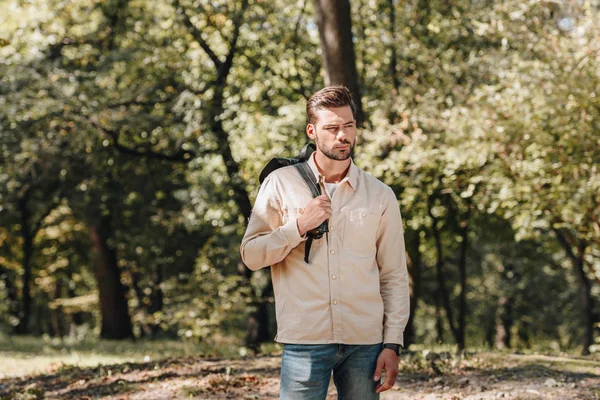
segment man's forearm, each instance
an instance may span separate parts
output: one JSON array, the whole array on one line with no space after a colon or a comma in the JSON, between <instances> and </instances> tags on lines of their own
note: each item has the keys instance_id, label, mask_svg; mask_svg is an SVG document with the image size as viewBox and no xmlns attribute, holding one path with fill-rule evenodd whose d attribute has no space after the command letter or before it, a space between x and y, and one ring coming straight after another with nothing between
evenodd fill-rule
<instances>
[{"instance_id":1,"label":"man's forearm","mask_svg":"<svg viewBox=\"0 0 600 400\"><path fill-rule=\"evenodd\" d=\"M280 262L296 247L304 240L300 235L295 221L291 221L286 224L269 233L256 233L248 232L244 238L240 249L242 260L247 267L252 270L257 270Z\"/></svg>"}]
</instances>

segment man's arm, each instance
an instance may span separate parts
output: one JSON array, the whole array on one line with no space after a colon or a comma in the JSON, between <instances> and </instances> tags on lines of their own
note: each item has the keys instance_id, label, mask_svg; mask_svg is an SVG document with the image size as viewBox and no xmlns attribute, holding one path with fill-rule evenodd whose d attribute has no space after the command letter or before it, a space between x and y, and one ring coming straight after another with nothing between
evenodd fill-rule
<instances>
[{"instance_id":1,"label":"man's arm","mask_svg":"<svg viewBox=\"0 0 600 400\"><path fill-rule=\"evenodd\" d=\"M395 194L391 189L387 187L385 195L387 206L382 216L377 235L377 257L380 279L380 291L384 306L384 334L383 343L393 343L403 345L403 338L404 330L408 321L410 310L410 300L408 274L407 269L403 226L399 207Z\"/></svg>"},{"instance_id":2,"label":"man's arm","mask_svg":"<svg viewBox=\"0 0 600 400\"><path fill-rule=\"evenodd\" d=\"M282 208L277 195L277 184L272 174L266 178L260 188L240 249L242 260L249 269L256 270L275 264L281 261L297 246L304 240L300 235L296 220L291 220L282 226Z\"/></svg>"},{"instance_id":3,"label":"man's arm","mask_svg":"<svg viewBox=\"0 0 600 400\"><path fill-rule=\"evenodd\" d=\"M377 234L377 258L380 280L380 291L384 306L384 333L383 344L403 344L403 333L409 317L410 303L407 267L401 215L395 195L389 187L385 189L386 207L381 219ZM385 347L378 357L374 379L377 383L376 392L380 393L393 387L398 373L398 357L396 351ZM382 370L386 370L386 378L383 383L379 383Z\"/></svg>"}]
</instances>

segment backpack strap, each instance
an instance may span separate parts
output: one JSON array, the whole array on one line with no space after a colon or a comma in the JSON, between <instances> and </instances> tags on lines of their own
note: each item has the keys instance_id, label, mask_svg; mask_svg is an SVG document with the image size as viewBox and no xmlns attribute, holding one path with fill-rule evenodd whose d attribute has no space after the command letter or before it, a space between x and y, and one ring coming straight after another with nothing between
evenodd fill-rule
<instances>
[{"instance_id":1,"label":"backpack strap","mask_svg":"<svg viewBox=\"0 0 600 400\"><path fill-rule=\"evenodd\" d=\"M302 162L293 165L297 170L306 183L312 193L313 199L321 195L320 187L318 183L315 179L314 175L312 171L306 162ZM305 255L304 260L308 265L309 261L309 257L311 246L312 246L313 238L309 236L306 241L305 248Z\"/></svg>"},{"instance_id":2,"label":"backpack strap","mask_svg":"<svg viewBox=\"0 0 600 400\"><path fill-rule=\"evenodd\" d=\"M293 165L298 171L302 178L304 179L312 194L313 198L315 198L321 195L320 187L317 182L312 171L309 166L306 162L302 162Z\"/></svg>"}]
</instances>

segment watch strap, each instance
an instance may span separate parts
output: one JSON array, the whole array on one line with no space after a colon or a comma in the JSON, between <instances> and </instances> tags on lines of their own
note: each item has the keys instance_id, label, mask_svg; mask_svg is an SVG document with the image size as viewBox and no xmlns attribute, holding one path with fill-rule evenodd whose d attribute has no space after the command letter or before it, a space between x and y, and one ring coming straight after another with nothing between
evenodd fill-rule
<instances>
[{"instance_id":1,"label":"watch strap","mask_svg":"<svg viewBox=\"0 0 600 400\"><path fill-rule=\"evenodd\" d=\"M385 348L393 350L396 354L397 355L399 355L402 348L403 347L399 344L390 343L387 343L383 344L383 346L384 350Z\"/></svg>"}]
</instances>

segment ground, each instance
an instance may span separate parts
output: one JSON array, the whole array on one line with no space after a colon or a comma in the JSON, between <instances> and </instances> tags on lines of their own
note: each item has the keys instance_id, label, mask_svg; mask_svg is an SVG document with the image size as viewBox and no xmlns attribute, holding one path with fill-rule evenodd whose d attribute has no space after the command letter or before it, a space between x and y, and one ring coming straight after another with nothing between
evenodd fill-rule
<instances>
[{"instance_id":1,"label":"ground","mask_svg":"<svg viewBox=\"0 0 600 400\"><path fill-rule=\"evenodd\" d=\"M155 360L149 355L144 356L145 361L112 363L99 359L100 366L75 366L64 362L45 364L33 355L23 360L19 367L14 367L17 353L4 350L0 347L0 395L0 399L28 400L33 399L121 399L125 400L194 399L278 399L280 358L276 352L268 355L240 357L178 356ZM600 399L600 357L578 357L571 355L518 354L491 352L467 353L461 357L445 352L424 351L404 353L400 359L400 373L393 389L381 395L382 400L415 399ZM28 363L41 363L37 372L24 367ZM331 383L328 399L336 399L335 388Z\"/></svg>"}]
</instances>

